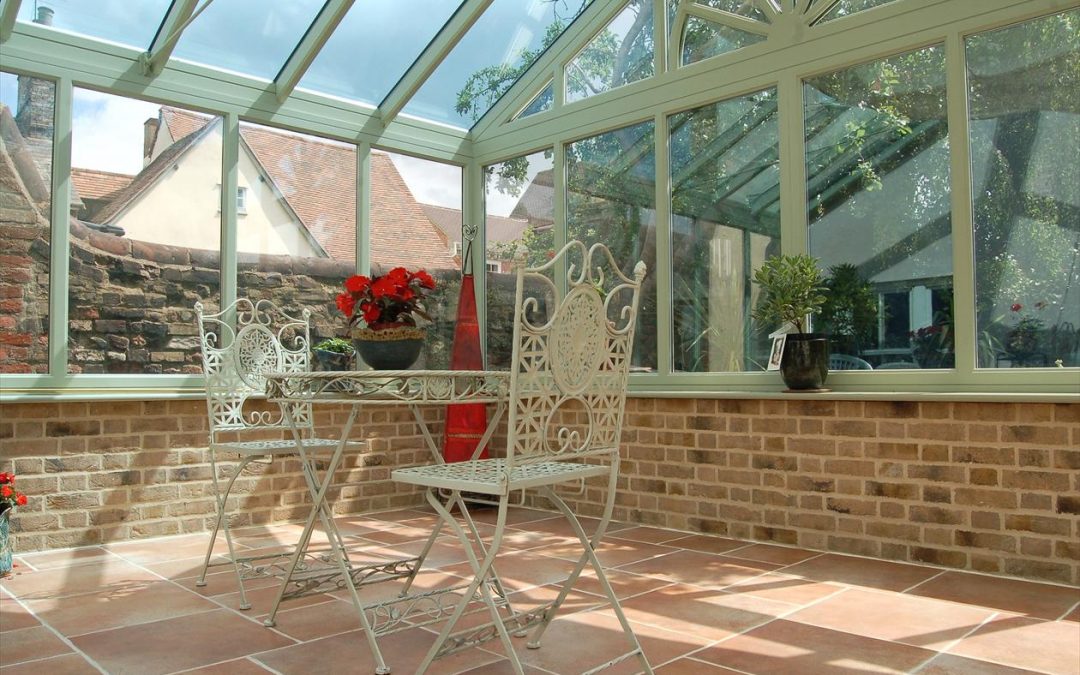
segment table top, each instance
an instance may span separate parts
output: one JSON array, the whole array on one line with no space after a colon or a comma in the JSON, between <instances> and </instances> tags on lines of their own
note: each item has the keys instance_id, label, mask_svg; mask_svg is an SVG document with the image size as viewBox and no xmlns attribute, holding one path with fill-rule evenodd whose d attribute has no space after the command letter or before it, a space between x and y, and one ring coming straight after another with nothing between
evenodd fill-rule
<instances>
[{"instance_id":1,"label":"table top","mask_svg":"<svg viewBox=\"0 0 1080 675\"><path fill-rule=\"evenodd\" d=\"M509 371L457 370L418 370L370 371L313 371L270 373L266 375L267 400L279 402L317 402L377 405L473 403L488 403L506 401L510 376Z\"/></svg>"}]
</instances>

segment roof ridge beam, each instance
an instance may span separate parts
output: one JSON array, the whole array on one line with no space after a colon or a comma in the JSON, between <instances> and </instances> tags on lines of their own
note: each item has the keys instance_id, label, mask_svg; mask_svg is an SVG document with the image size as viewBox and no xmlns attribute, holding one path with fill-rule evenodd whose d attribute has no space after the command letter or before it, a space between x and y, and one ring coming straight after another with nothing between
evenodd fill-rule
<instances>
[{"instance_id":1,"label":"roof ridge beam","mask_svg":"<svg viewBox=\"0 0 1080 675\"><path fill-rule=\"evenodd\" d=\"M378 111L384 125L389 125L427 80L437 67L491 4L493 0L465 0L379 104Z\"/></svg>"},{"instance_id":2,"label":"roof ridge beam","mask_svg":"<svg viewBox=\"0 0 1080 675\"><path fill-rule=\"evenodd\" d=\"M171 4L156 33L147 51L140 55L139 62L144 74L149 76L158 74L169 59L174 48L186 27L204 10L208 7L213 0L204 0L204 4L195 11L199 0L172 0Z\"/></svg>"},{"instance_id":3,"label":"roof ridge beam","mask_svg":"<svg viewBox=\"0 0 1080 675\"><path fill-rule=\"evenodd\" d=\"M7 0L4 6L2 15L0 13L0 42L6 41L12 33L20 6L22 0Z\"/></svg>"},{"instance_id":4,"label":"roof ridge beam","mask_svg":"<svg viewBox=\"0 0 1080 675\"><path fill-rule=\"evenodd\" d=\"M326 0L324 5L275 77L274 88L279 102L284 102L296 87L313 61L354 3L354 0Z\"/></svg>"}]
</instances>

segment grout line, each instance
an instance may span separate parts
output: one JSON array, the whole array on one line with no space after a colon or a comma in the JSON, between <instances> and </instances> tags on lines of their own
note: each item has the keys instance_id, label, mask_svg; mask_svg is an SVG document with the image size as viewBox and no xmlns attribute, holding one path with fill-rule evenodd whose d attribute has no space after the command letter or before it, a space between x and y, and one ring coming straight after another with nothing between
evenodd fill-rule
<instances>
[{"instance_id":1,"label":"grout line","mask_svg":"<svg viewBox=\"0 0 1080 675\"><path fill-rule=\"evenodd\" d=\"M1080 607L1080 601L1078 601L1075 603L1056 619L1055 621L1062 621L1073 611Z\"/></svg>"},{"instance_id":2,"label":"grout line","mask_svg":"<svg viewBox=\"0 0 1080 675\"><path fill-rule=\"evenodd\" d=\"M942 576L948 572L948 570L940 570L938 573L916 583L909 587L898 592L901 594L906 594L922 585L927 583ZM965 602L960 604L966 604Z\"/></svg>"},{"instance_id":3,"label":"grout line","mask_svg":"<svg viewBox=\"0 0 1080 675\"><path fill-rule=\"evenodd\" d=\"M105 675L108 675L108 671L103 668L99 663L79 648L67 637L55 628L47 621L34 612L21 600L12 594L10 590L0 586L0 593L7 595L25 611L41 623L41 625L50 631L74 653L80 656L89 664Z\"/></svg>"},{"instance_id":4,"label":"grout line","mask_svg":"<svg viewBox=\"0 0 1080 675\"><path fill-rule=\"evenodd\" d=\"M951 641L942 648L935 650L937 653L908 671L910 673L915 673L929 665L930 663L944 654L949 654L949 651L962 641L1001 615L1001 612L993 612L981 622L959 637ZM986 661L983 659L977 659L980 661Z\"/></svg>"}]
</instances>

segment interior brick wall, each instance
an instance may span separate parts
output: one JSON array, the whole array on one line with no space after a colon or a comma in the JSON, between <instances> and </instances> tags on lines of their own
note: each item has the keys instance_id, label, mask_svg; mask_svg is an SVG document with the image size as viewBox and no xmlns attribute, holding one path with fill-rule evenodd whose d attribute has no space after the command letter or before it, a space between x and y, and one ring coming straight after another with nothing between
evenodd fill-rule
<instances>
[{"instance_id":1,"label":"interior brick wall","mask_svg":"<svg viewBox=\"0 0 1080 675\"><path fill-rule=\"evenodd\" d=\"M745 539L1080 585L1080 404L802 400L637 399L628 401L616 519ZM0 471L14 470L30 501L13 519L17 550L25 551L205 530L212 524L205 404L201 401L6 404L0 407ZM407 409L388 408L363 411L353 437L369 439L369 449L352 455L335 481L344 483L336 507L340 513L422 504L421 493L388 480L392 468L427 461L422 436ZM306 515L306 495L296 462L250 470L237 483L241 525L296 520ZM580 514L598 515L602 493L591 485L582 496L566 496ZM328 434L344 421L344 410L319 410L316 423ZM434 432L441 433L441 409L431 409ZM234 465L225 464L220 473L229 475Z\"/></svg>"}]
</instances>

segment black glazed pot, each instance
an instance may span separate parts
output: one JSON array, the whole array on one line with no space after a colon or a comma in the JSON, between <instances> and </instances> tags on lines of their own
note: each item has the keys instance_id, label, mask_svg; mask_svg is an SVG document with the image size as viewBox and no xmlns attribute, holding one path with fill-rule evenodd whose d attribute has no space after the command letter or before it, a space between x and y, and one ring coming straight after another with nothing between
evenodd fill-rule
<instances>
[{"instance_id":1,"label":"black glazed pot","mask_svg":"<svg viewBox=\"0 0 1080 675\"><path fill-rule=\"evenodd\" d=\"M822 333L792 333L787 335L780 369L783 380L789 389L803 391L822 389L828 373L828 338Z\"/></svg>"},{"instance_id":2,"label":"black glazed pot","mask_svg":"<svg viewBox=\"0 0 1080 675\"><path fill-rule=\"evenodd\" d=\"M322 371L347 371L351 369L353 358L353 354L348 354L319 349L314 349L313 351L318 369Z\"/></svg>"}]
</instances>

